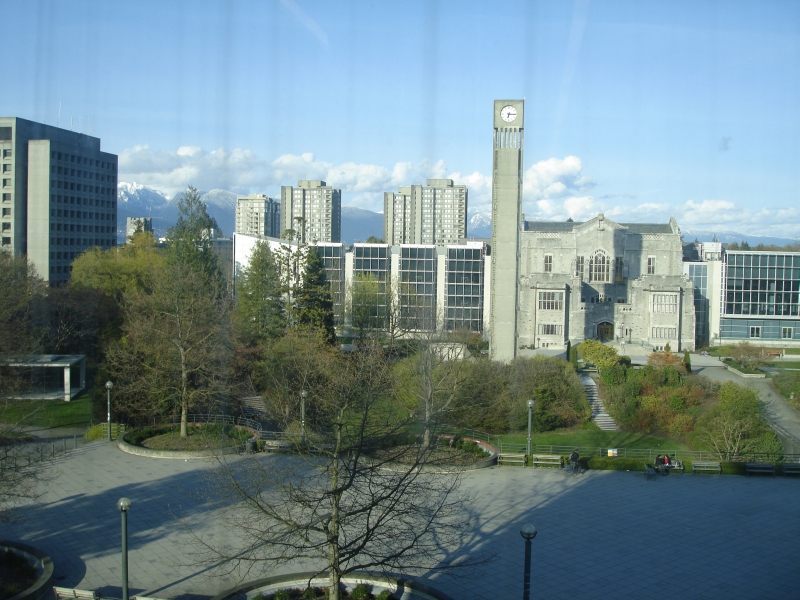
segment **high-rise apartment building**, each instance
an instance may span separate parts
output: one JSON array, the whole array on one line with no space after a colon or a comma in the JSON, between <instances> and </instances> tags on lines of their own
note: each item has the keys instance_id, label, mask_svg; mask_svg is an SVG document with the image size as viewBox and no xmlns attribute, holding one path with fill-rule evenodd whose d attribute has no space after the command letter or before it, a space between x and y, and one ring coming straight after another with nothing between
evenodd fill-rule
<instances>
[{"instance_id":1,"label":"high-rise apartment building","mask_svg":"<svg viewBox=\"0 0 800 600\"><path fill-rule=\"evenodd\" d=\"M130 240L130 239L139 228L142 231L153 233L152 218L150 217L126 217L126 242Z\"/></svg>"},{"instance_id":2,"label":"high-rise apartment building","mask_svg":"<svg viewBox=\"0 0 800 600\"><path fill-rule=\"evenodd\" d=\"M315 180L299 180L298 187L282 186L280 212L281 234L288 229L295 230L296 240L305 243L328 242L339 243L341 236L341 190L327 186L325 181Z\"/></svg>"},{"instance_id":3,"label":"high-rise apartment building","mask_svg":"<svg viewBox=\"0 0 800 600\"><path fill-rule=\"evenodd\" d=\"M116 245L117 216L116 197L118 156L100 151L100 139L83 134L14 117L0 117L0 247L19 256L27 254L38 274L53 285L64 283L69 279L72 260L85 249L95 246L108 248Z\"/></svg>"},{"instance_id":4,"label":"high-rise apartment building","mask_svg":"<svg viewBox=\"0 0 800 600\"><path fill-rule=\"evenodd\" d=\"M454 185L452 179L428 179L425 186L415 185L400 187L397 193L389 192L384 193L384 239L388 244L426 244L443 245L454 244L466 238L468 193L467 187L463 185Z\"/></svg>"},{"instance_id":5,"label":"high-rise apartment building","mask_svg":"<svg viewBox=\"0 0 800 600\"><path fill-rule=\"evenodd\" d=\"M238 196L235 219L235 233L273 237L280 237L281 233L280 208L280 202L265 195L255 194L244 196Z\"/></svg>"}]
</instances>

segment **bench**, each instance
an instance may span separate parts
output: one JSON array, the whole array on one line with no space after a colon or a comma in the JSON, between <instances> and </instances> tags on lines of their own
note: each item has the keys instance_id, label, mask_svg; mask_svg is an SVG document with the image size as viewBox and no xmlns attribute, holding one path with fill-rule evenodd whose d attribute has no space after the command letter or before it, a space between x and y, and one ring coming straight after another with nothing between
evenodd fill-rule
<instances>
[{"instance_id":1,"label":"bench","mask_svg":"<svg viewBox=\"0 0 800 600\"><path fill-rule=\"evenodd\" d=\"M685 468L682 461L680 464L672 463L667 467L670 473L671 472L676 472L678 471L682 473L682 474L685 473Z\"/></svg>"},{"instance_id":2,"label":"bench","mask_svg":"<svg viewBox=\"0 0 800 600\"><path fill-rule=\"evenodd\" d=\"M783 463L782 467L782 471L784 476L791 475L800 475L800 463Z\"/></svg>"},{"instance_id":3,"label":"bench","mask_svg":"<svg viewBox=\"0 0 800 600\"><path fill-rule=\"evenodd\" d=\"M524 467L526 466L526 455L517 453L499 453L498 456L498 465L505 464L518 464Z\"/></svg>"},{"instance_id":4,"label":"bench","mask_svg":"<svg viewBox=\"0 0 800 600\"><path fill-rule=\"evenodd\" d=\"M647 464L649 463L644 463L646 478L648 480L649 480L656 477L657 473L653 465Z\"/></svg>"},{"instance_id":5,"label":"bench","mask_svg":"<svg viewBox=\"0 0 800 600\"><path fill-rule=\"evenodd\" d=\"M746 474L748 476L753 473L757 473L770 474L775 476L775 465L772 463L763 463L749 462L745 464Z\"/></svg>"},{"instance_id":6,"label":"bench","mask_svg":"<svg viewBox=\"0 0 800 600\"><path fill-rule=\"evenodd\" d=\"M53 590L56 596L59 600L73 598L83 600L97 600L99 596L96 591L92 591L75 589L58 587L54 586Z\"/></svg>"},{"instance_id":7,"label":"bench","mask_svg":"<svg viewBox=\"0 0 800 600\"><path fill-rule=\"evenodd\" d=\"M563 458L559 455L538 455L534 454L532 457L531 463L533 467L542 466L554 466L560 468L564 466Z\"/></svg>"},{"instance_id":8,"label":"bench","mask_svg":"<svg viewBox=\"0 0 800 600\"><path fill-rule=\"evenodd\" d=\"M721 464L718 462L702 462L698 461L692 463L692 473L701 472L714 472L718 474L722 474Z\"/></svg>"}]
</instances>

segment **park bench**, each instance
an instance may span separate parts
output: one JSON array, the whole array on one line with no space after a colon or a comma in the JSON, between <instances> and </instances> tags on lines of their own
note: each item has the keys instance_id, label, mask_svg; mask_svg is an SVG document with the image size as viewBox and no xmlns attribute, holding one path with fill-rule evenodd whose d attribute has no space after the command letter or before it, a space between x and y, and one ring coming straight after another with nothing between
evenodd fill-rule
<instances>
[{"instance_id":1,"label":"park bench","mask_svg":"<svg viewBox=\"0 0 800 600\"><path fill-rule=\"evenodd\" d=\"M678 472L685 473L685 469L684 465L682 461L672 461L668 467L669 472Z\"/></svg>"},{"instance_id":2,"label":"park bench","mask_svg":"<svg viewBox=\"0 0 800 600\"><path fill-rule=\"evenodd\" d=\"M92 591L75 589L58 587L54 586L53 589L55 595L59 600L64 599L95 600L99 598L98 592Z\"/></svg>"},{"instance_id":3,"label":"park bench","mask_svg":"<svg viewBox=\"0 0 800 600\"><path fill-rule=\"evenodd\" d=\"M757 473L770 474L775 476L775 465L772 463L763 463L749 462L745 464L746 472L748 476L753 473Z\"/></svg>"},{"instance_id":4,"label":"park bench","mask_svg":"<svg viewBox=\"0 0 800 600\"><path fill-rule=\"evenodd\" d=\"M526 455L518 453L499 453L498 456L498 465L506 463L509 464L518 464L525 467L526 463Z\"/></svg>"},{"instance_id":5,"label":"park bench","mask_svg":"<svg viewBox=\"0 0 800 600\"><path fill-rule=\"evenodd\" d=\"M644 463L646 478L648 480L649 480L656 477L657 473L653 465L647 464L649 463Z\"/></svg>"},{"instance_id":6,"label":"park bench","mask_svg":"<svg viewBox=\"0 0 800 600\"><path fill-rule=\"evenodd\" d=\"M721 464L718 462L697 461L692 463L692 473L701 472L714 472L718 474L722 474Z\"/></svg>"},{"instance_id":7,"label":"park bench","mask_svg":"<svg viewBox=\"0 0 800 600\"><path fill-rule=\"evenodd\" d=\"M542 466L554 466L562 469L564 463L563 458L559 455L538 455L534 454L532 457L531 463L533 467Z\"/></svg>"},{"instance_id":8,"label":"park bench","mask_svg":"<svg viewBox=\"0 0 800 600\"><path fill-rule=\"evenodd\" d=\"M782 471L784 476L791 475L800 475L800 463L783 463L782 467Z\"/></svg>"}]
</instances>

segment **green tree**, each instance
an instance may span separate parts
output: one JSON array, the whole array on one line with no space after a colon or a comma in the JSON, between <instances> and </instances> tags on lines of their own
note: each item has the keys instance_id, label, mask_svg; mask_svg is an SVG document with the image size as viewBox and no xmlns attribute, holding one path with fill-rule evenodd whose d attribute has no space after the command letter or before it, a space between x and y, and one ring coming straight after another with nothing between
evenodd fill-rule
<instances>
[{"instance_id":1,"label":"green tree","mask_svg":"<svg viewBox=\"0 0 800 600\"><path fill-rule=\"evenodd\" d=\"M115 247L105 250L95 247L81 254L73 261L70 287L81 289L100 290L120 303L125 292L144 291L152 289L153 276L162 269L165 263L165 256L157 246L151 232L138 232L133 234L129 243L119 247Z\"/></svg>"},{"instance_id":2,"label":"green tree","mask_svg":"<svg viewBox=\"0 0 800 600\"><path fill-rule=\"evenodd\" d=\"M274 255L265 241L258 241L251 254L249 264L242 271L237 287L236 304L234 316L238 331L247 345L255 345L278 337L284 333L286 327L284 295L279 269Z\"/></svg>"},{"instance_id":3,"label":"green tree","mask_svg":"<svg viewBox=\"0 0 800 600\"><path fill-rule=\"evenodd\" d=\"M178 203L178 219L175 225L168 230L167 239L167 258L171 263L190 267L201 272L207 281L215 281L221 277L216 255L211 249L211 240L214 232L219 230L216 220L208 214L206 205L202 202L200 193L190 185Z\"/></svg>"},{"instance_id":4,"label":"green tree","mask_svg":"<svg viewBox=\"0 0 800 600\"><path fill-rule=\"evenodd\" d=\"M16 258L9 253L0 251L0 288L3 292L0 296L0 355L24 354L33 352L41 346L42 337L45 332L41 326L36 323L35 315L36 305L41 303L47 294L46 284L37 274L32 264L25 258Z\"/></svg>"},{"instance_id":5,"label":"green tree","mask_svg":"<svg viewBox=\"0 0 800 600\"><path fill-rule=\"evenodd\" d=\"M227 337L228 298L205 279L203 273L186 265L171 263L154 276L152 291L132 291L124 296L125 319L122 339L109 348L103 372L116 379L115 393L120 411L132 419L177 411L181 418L181 436L187 436L187 416L190 410L201 407L206 410L225 393L224 379L228 355Z\"/></svg>"},{"instance_id":6,"label":"green tree","mask_svg":"<svg viewBox=\"0 0 800 600\"><path fill-rule=\"evenodd\" d=\"M605 345L596 340L586 339L577 346L577 352L584 361L594 364L601 371L606 368L612 367L618 363L620 359L616 350L610 346Z\"/></svg>"},{"instance_id":7,"label":"green tree","mask_svg":"<svg viewBox=\"0 0 800 600\"><path fill-rule=\"evenodd\" d=\"M333 303L329 284L326 277L323 260L315 247L309 247L305 257L303 273L301 284L295 295L294 318L297 325L303 327L308 327L320 331L323 338L333 345L336 341L334 325Z\"/></svg>"}]
</instances>

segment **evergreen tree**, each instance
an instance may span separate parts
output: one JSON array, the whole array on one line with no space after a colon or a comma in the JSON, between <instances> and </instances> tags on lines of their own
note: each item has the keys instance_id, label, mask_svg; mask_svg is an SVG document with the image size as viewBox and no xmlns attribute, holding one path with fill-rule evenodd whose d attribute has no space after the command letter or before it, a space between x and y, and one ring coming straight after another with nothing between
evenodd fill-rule
<instances>
[{"instance_id":1,"label":"evergreen tree","mask_svg":"<svg viewBox=\"0 0 800 600\"><path fill-rule=\"evenodd\" d=\"M333 303L329 285L325 273L323 260L315 247L309 247L306 256L303 275L301 284L295 295L294 317L296 325L309 327L319 330L324 339L332 345L336 340L334 325Z\"/></svg>"},{"instance_id":2,"label":"evergreen tree","mask_svg":"<svg viewBox=\"0 0 800 600\"><path fill-rule=\"evenodd\" d=\"M211 247L211 240L215 231L219 229L216 220L208 214L206 205L201 201L200 194L194 187L189 186L183 198L179 200L178 207L179 214L176 224L168 230L167 239L167 256L170 263L184 266L198 271L206 281L217 283L221 276L216 257Z\"/></svg>"},{"instance_id":3,"label":"evergreen tree","mask_svg":"<svg viewBox=\"0 0 800 600\"><path fill-rule=\"evenodd\" d=\"M276 259L266 242L259 241L253 250L249 265L243 269L241 279L237 286L235 320L240 333L247 344L257 344L281 336L286 327L285 311L280 274Z\"/></svg>"}]
</instances>

